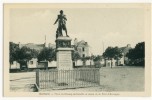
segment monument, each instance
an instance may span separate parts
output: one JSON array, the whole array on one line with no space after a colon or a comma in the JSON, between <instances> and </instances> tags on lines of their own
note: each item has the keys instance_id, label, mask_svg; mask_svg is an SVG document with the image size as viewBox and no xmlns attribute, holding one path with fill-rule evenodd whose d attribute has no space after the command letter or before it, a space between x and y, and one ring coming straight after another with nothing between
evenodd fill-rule
<instances>
[{"instance_id":1,"label":"monument","mask_svg":"<svg viewBox=\"0 0 152 100\"><path fill-rule=\"evenodd\" d=\"M71 48L71 41L72 39L68 36L67 32L66 23L67 20L65 15L64 15L62 10L61 9L60 13L57 18L54 24L56 24L58 21L58 27L56 33L56 51L57 63L58 75L57 82L60 83L67 83L67 80L65 80L65 77L70 77L71 75L68 71L69 70L73 70L72 59L72 52L73 48ZM62 31L64 30L66 34L66 36L64 36ZM63 72L62 71L66 71L66 72L63 73ZM62 70L61 72L60 70L61 70Z\"/></svg>"}]
</instances>

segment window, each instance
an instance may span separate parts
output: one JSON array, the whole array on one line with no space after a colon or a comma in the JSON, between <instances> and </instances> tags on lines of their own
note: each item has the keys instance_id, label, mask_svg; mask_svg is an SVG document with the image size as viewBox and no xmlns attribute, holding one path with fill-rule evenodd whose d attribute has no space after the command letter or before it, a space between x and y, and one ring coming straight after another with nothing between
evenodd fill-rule
<instances>
[{"instance_id":1,"label":"window","mask_svg":"<svg viewBox=\"0 0 152 100\"><path fill-rule=\"evenodd\" d=\"M33 61L30 61L31 66L33 63Z\"/></svg>"},{"instance_id":2,"label":"window","mask_svg":"<svg viewBox=\"0 0 152 100\"><path fill-rule=\"evenodd\" d=\"M12 65L15 63L11 62L11 66Z\"/></svg>"},{"instance_id":3,"label":"window","mask_svg":"<svg viewBox=\"0 0 152 100\"><path fill-rule=\"evenodd\" d=\"M81 48L78 48L78 52L81 52Z\"/></svg>"},{"instance_id":4,"label":"window","mask_svg":"<svg viewBox=\"0 0 152 100\"><path fill-rule=\"evenodd\" d=\"M85 51L85 48L83 46L82 50Z\"/></svg>"},{"instance_id":5,"label":"window","mask_svg":"<svg viewBox=\"0 0 152 100\"><path fill-rule=\"evenodd\" d=\"M85 54L83 54L83 57L85 57Z\"/></svg>"}]
</instances>

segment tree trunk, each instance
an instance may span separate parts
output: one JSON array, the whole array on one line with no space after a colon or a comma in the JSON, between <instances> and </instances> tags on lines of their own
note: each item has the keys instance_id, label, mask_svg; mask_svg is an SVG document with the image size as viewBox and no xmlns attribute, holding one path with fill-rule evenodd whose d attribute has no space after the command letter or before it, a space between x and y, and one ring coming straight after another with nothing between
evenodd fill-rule
<instances>
[{"instance_id":1,"label":"tree trunk","mask_svg":"<svg viewBox=\"0 0 152 100\"><path fill-rule=\"evenodd\" d=\"M10 65L9 72L11 69L11 63L10 61Z\"/></svg>"},{"instance_id":2,"label":"tree trunk","mask_svg":"<svg viewBox=\"0 0 152 100\"><path fill-rule=\"evenodd\" d=\"M112 59L111 61L111 69L112 67Z\"/></svg>"}]
</instances>

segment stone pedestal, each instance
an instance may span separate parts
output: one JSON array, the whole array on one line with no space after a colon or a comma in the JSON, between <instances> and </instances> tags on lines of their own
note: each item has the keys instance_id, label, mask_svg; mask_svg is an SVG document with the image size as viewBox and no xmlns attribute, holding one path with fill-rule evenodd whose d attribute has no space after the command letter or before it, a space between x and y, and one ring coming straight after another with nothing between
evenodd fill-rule
<instances>
[{"instance_id":1,"label":"stone pedestal","mask_svg":"<svg viewBox=\"0 0 152 100\"><path fill-rule=\"evenodd\" d=\"M58 74L57 83L67 83L67 84L72 81L74 80L72 76L73 76L72 73L73 75L72 69L73 71L72 56L72 50L73 50L75 49L71 48L71 41L72 39L68 37L58 37L56 40L56 48L57 64Z\"/></svg>"},{"instance_id":2,"label":"stone pedestal","mask_svg":"<svg viewBox=\"0 0 152 100\"><path fill-rule=\"evenodd\" d=\"M71 48L58 48L57 51L57 66L58 70L72 70L73 69L72 60L72 55L70 54L72 54L71 50L73 49Z\"/></svg>"}]
</instances>

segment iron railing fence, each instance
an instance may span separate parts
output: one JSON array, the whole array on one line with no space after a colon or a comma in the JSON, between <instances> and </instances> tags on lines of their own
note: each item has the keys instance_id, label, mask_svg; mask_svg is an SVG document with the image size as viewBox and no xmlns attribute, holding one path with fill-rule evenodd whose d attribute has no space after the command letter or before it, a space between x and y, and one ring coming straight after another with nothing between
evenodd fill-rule
<instances>
[{"instance_id":1,"label":"iron railing fence","mask_svg":"<svg viewBox=\"0 0 152 100\"><path fill-rule=\"evenodd\" d=\"M36 73L36 85L40 92L40 90L48 90L61 89L74 88L87 87L94 86L98 86L100 83L100 75L99 68L87 68L89 69L83 68L84 69L80 68L77 68L79 69L67 70L58 70L54 69L50 70L37 70Z\"/></svg>"}]
</instances>

